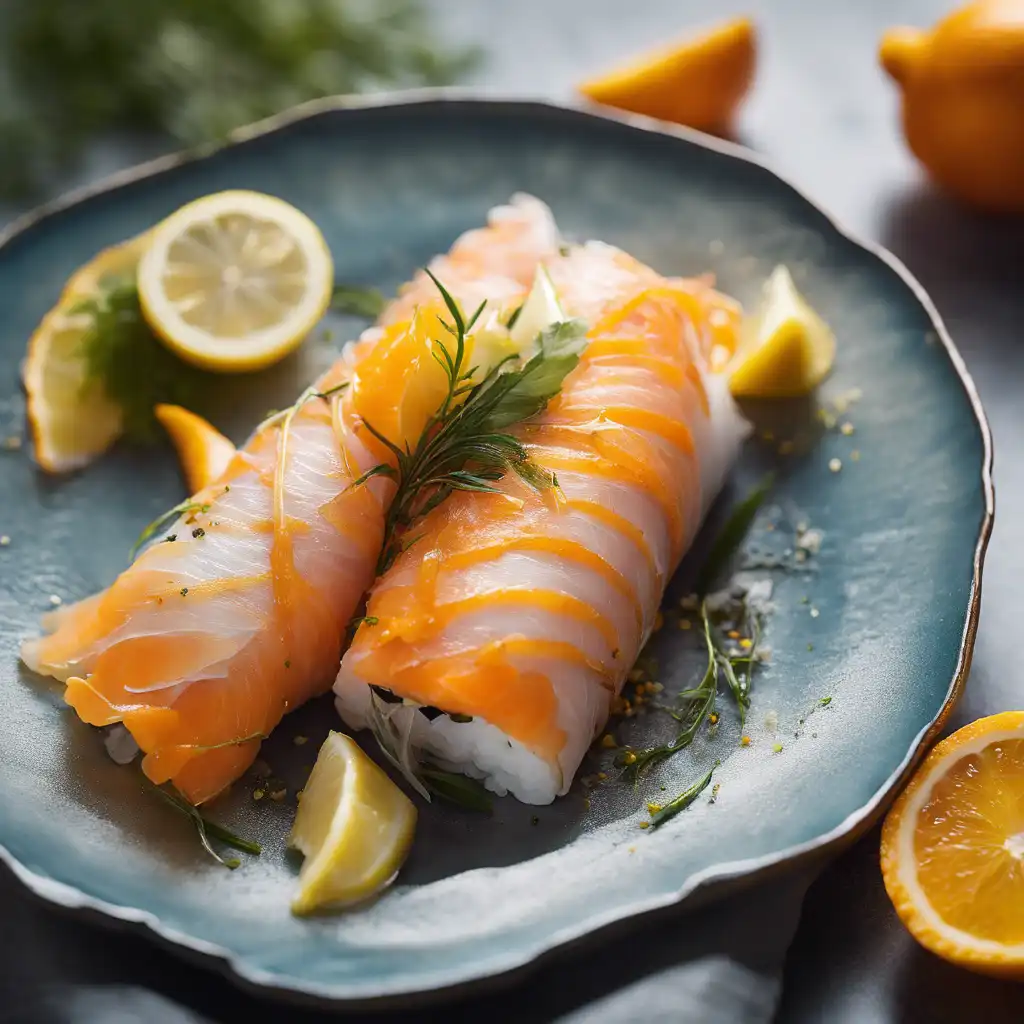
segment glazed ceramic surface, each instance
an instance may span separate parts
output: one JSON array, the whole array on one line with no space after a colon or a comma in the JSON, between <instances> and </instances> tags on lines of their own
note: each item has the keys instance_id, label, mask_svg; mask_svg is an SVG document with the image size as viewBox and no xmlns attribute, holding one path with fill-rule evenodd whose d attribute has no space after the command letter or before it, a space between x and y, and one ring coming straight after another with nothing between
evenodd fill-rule
<instances>
[{"instance_id":1,"label":"glazed ceramic surface","mask_svg":"<svg viewBox=\"0 0 1024 1024\"><path fill-rule=\"evenodd\" d=\"M547 200L568 238L609 240L667 274L715 273L721 288L750 303L776 263L788 263L803 293L834 327L840 355L819 403L839 402L854 433L822 428L811 408L750 409L760 425L695 551L670 589L670 609L686 593L717 521L770 468L776 485L746 546L753 578L773 580L772 609L765 631L772 662L757 675L744 747L734 708L723 692L718 730L634 785L615 777L539 809L500 799L490 817L436 804L422 807L414 851L397 884L376 902L343 915L296 921L287 911L299 864L284 848L295 800L253 800L253 780L243 780L210 813L265 849L231 873L205 858L190 827L142 786L137 767L116 767L99 738L64 706L60 687L21 668L16 651L55 595L69 601L104 587L127 562L128 547L144 525L183 496L173 454L120 448L83 472L60 480L37 473L26 452L0 452L0 531L12 539L0 552L0 853L27 885L49 900L147 926L169 941L218 958L246 982L330 1000L370 1000L408 996L502 974L598 929L837 842L872 819L943 717L966 675L978 609L981 563L993 513L988 433L971 382L927 299L894 259L851 240L813 204L741 150L637 119L626 121L550 106L434 97L362 105L328 104L250 131L210 156L163 162L16 226L0 249L0 433L23 428L18 371L28 337L73 270L102 248L141 231L194 197L230 187L268 191L298 206L320 225L332 249L338 280L391 290L509 195L524 190ZM363 324L337 316L295 358L255 378L227 382L213 418L239 441L268 409L286 404ZM293 790L300 788L326 731L339 725L328 699L290 715L265 747L265 761ZM665 694L696 684L701 672L700 637L672 609L652 644ZM670 799L717 759L717 789L658 831L641 831L647 801ZM620 738L638 745L665 737L672 720L651 710L619 727ZM788 570L765 568L778 559L790 564L795 528L804 523L821 532L820 552Z\"/></svg>"}]
</instances>

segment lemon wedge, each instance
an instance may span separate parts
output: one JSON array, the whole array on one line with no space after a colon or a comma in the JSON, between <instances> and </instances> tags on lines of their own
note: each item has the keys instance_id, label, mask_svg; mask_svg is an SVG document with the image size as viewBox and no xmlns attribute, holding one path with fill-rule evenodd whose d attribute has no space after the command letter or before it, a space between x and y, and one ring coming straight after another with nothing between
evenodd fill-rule
<instances>
[{"instance_id":1,"label":"lemon wedge","mask_svg":"<svg viewBox=\"0 0 1024 1024\"><path fill-rule=\"evenodd\" d=\"M81 468L103 453L122 434L122 409L108 397L101 379L90 376L82 343L94 320L87 314L75 309L82 303L100 296L107 280L133 275L149 236L142 235L103 251L70 278L56 306L43 319L30 340L23 370L29 424L33 435L36 461L47 472L59 473Z\"/></svg>"},{"instance_id":2,"label":"lemon wedge","mask_svg":"<svg viewBox=\"0 0 1024 1024\"><path fill-rule=\"evenodd\" d=\"M302 795L288 844L303 853L305 860L299 876L299 889L291 907L295 914L307 914L328 906L340 906L366 899L390 884L408 854L416 823L416 810L410 800L349 736L332 731L323 745Z\"/></svg>"},{"instance_id":3,"label":"lemon wedge","mask_svg":"<svg viewBox=\"0 0 1024 1024\"><path fill-rule=\"evenodd\" d=\"M226 469L236 452L235 445L204 418L180 406L161 404L155 407L154 412L157 419L166 430L177 452L190 494L195 494L216 480Z\"/></svg>"},{"instance_id":4,"label":"lemon wedge","mask_svg":"<svg viewBox=\"0 0 1024 1024\"><path fill-rule=\"evenodd\" d=\"M156 227L138 269L138 287L141 309L151 327L180 358L211 371L228 372L255 370L276 362L300 345L327 308L333 290L333 263L321 231L304 213L278 198L250 191L229 191L208 195L181 208Z\"/></svg>"},{"instance_id":5,"label":"lemon wedge","mask_svg":"<svg viewBox=\"0 0 1024 1024\"><path fill-rule=\"evenodd\" d=\"M525 353L540 333L553 324L565 320L566 316L549 273L543 265L539 265L536 270L531 289L509 333L512 342L521 353Z\"/></svg>"},{"instance_id":6,"label":"lemon wedge","mask_svg":"<svg viewBox=\"0 0 1024 1024\"><path fill-rule=\"evenodd\" d=\"M781 398L808 395L829 373L834 362L836 347L834 335L826 322L813 310L799 293L787 268L779 265L767 280L759 309L744 323L740 345L729 370L730 391L737 397Z\"/></svg>"}]
</instances>

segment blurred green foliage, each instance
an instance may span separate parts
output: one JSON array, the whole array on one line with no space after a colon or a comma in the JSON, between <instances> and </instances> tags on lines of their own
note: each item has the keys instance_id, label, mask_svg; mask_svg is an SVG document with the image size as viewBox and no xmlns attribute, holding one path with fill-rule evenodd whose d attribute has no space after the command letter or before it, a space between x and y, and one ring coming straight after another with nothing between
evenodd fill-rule
<instances>
[{"instance_id":1,"label":"blurred green foliage","mask_svg":"<svg viewBox=\"0 0 1024 1024\"><path fill-rule=\"evenodd\" d=\"M454 80L474 63L477 53L451 46L433 36L419 0L6 0L0 47L0 191L8 196L36 191L55 172L70 164L92 137L116 130L162 131L186 146L220 139L233 128L318 96L386 87L441 84Z\"/></svg>"}]
</instances>

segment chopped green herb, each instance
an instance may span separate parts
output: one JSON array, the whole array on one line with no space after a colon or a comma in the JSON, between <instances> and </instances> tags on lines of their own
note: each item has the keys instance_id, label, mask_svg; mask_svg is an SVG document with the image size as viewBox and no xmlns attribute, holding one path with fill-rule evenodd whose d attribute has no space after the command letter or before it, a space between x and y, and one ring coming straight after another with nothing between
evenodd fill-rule
<instances>
[{"instance_id":1,"label":"chopped green herb","mask_svg":"<svg viewBox=\"0 0 1024 1024\"><path fill-rule=\"evenodd\" d=\"M819 699L819 704L821 707L825 707L829 706L833 699L831 696L827 696Z\"/></svg>"},{"instance_id":2,"label":"chopped green herb","mask_svg":"<svg viewBox=\"0 0 1024 1024\"><path fill-rule=\"evenodd\" d=\"M196 503L190 499L186 499L163 514L153 521L142 531L129 552L129 559L134 559L139 550L149 541L161 531L181 516L197 513L204 514L210 510L210 504ZM176 534L172 534L167 540L176 540Z\"/></svg>"},{"instance_id":3,"label":"chopped green herb","mask_svg":"<svg viewBox=\"0 0 1024 1024\"><path fill-rule=\"evenodd\" d=\"M182 587L179 593L182 597L187 596L188 592L189 592L187 587Z\"/></svg>"},{"instance_id":4,"label":"chopped green herb","mask_svg":"<svg viewBox=\"0 0 1024 1024\"><path fill-rule=\"evenodd\" d=\"M651 814L650 823L651 827L656 828L690 806L710 783L715 769L719 766L720 762L716 761L714 766L707 771L704 775L677 797Z\"/></svg>"},{"instance_id":5,"label":"chopped green herb","mask_svg":"<svg viewBox=\"0 0 1024 1024\"><path fill-rule=\"evenodd\" d=\"M429 791L441 799L470 810L491 814L493 807L492 796L479 781L460 774L429 767L420 769L420 776Z\"/></svg>"},{"instance_id":6,"label":"chopped green herb","mask_svg":"<svg viewBox=\"0 0 1024 1024\"><path fill-rule=\"evenodd\" d=\"M85 363L86 382L99 382L109 400L121 409L123 434L130 441L152 443L161 439L163 432L154 415L154 407L163 402L193 409L202 405L212 392L217 375L200 370L181 360L156 337L142 315L134 278L115 278L101 282L100 293L73 306L72 313L90 318L91 323L82 338L81 353Z\"/></svg>"},{"instance_id":7,"label":"chopped green herb","mask_svg":"<svg viewBox=\"0 0 1024 1024\"><path fill-rule=\"evenodd\" d=\"M376 288L342 284L335 284L330 307L337 312L374 320L382 313L387 303L386 297Z\"/></svg>"},{"instance_id":8,"label":"chopped green herb","mask_svg":"<svg viewBox=\"0 0 1024 1024\"><path fill-rule=\"evenodd\" d=\"M205 534L205 529L201 527L197 527L192 530L192 537L196 539L202 538Z\"/></svg>"},{"instance_id":9,"label":"chopped green herb","mask_svg":"<svg viewBox=\"0 0 1024 1024\"><path fill-rule=\"evenodd\" d=\"M774 483L774 476L769 473L734 509L713 543L707 559L699 572L696 585L696 593L702 597L706 595L715 581L728 565L745 538L759 510L764 502Z\"/></svg>"},{"instance_id":10,"label":"chopped green herb","mask_svg":"<svg viewBox=\"0 0 1024 1024\"><path fill-rule=\"evenodd\" d=\"M170 785L166 787L157 786L146 779L146 785L153 790L171 806L191 820L195 827L204 850L215 860L223 866L233 870L241 864L237 858L225 858L215 850L211 842L211 838L236 849L256 855L261 854L261 846L257 843L240 837L226 828L208 819L174 787Z\"/></svg>"}]
</instances>

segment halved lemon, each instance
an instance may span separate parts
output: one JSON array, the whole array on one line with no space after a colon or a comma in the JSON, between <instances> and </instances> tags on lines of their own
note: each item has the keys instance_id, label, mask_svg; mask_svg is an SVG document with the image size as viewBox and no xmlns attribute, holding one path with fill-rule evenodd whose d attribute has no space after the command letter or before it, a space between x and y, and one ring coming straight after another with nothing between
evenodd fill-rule
<instances>
[{"instance_id":1,"label":"halved lemon","mask_svg":"<svg viewBox=\"0 0 1024 1024\"><path fill-rule=\"evenodd\" d=\"M98 296L108 281L132 277L149 237L141 235L122 244L104 250L70 277L56 306L43 319L30 339L23 369L28 419L34 441L35 459L48 472L65 472L80 468L105 452L122 433L122 410L107 397L102 381L89 375L82 343L93 321L89 315L75 311L81 303Z\"/></svg>"},{"instance_id":2,"label":"halved lemon","mask_svg":"<svg viewBox=\"0 0 1024 1024\"><path fill-rule=\"evenodd\" d=\"M749 18L735 18L699 35L640 58L631 64L581 84L578 91L599 103L711 132L727 132L737 108L745 96L753 79L756 63L756 29Z\"/></svg>"},{"instance_id":3,"label":"halved lemon","mask_svg":"<svg viewBox=\"0 0 1024 1024\"><path fill-rule=\"evenodd\" d=\"M885 886L901 919L918 941L942 958L983 973L1024 978L1024 712L1007 712L979 720L948 737L934 748L887 816L882 832L881 863Z\"/></svg>"},{"instance_id":4,"label":"halved lemon","mask_svg":"<svg viewBox=\"0 0 1024 1024\"><path fill-rule=\"evenodd\" d=\"M782 398L808 395L830 372L835 358L836 346L834 335L825 320L814 311L798 291L787 267L779 265L765 283L761 304L743 324L740 344L728 372L730 389L738 397Z\"/></svg>"},{"instance_id":5,"label":"halved lemon","mask_svg":"<svg viewBox=\"0 0 1024 1024\"><path fill-rule=\"evenodd\" d=\"M148 248L137 270L141 308L151 328L184 360L213 371L230 372L256 370L279 360L301 344L328 307L333 289L333 266L330 252L319 229L305 214L279 198L248 191L227 191L203 197L179 209L153 230Z\"/></svg>"},{"instance_id":6,"label":"halved lemon","mask_svg":"<svg viewBox=\"0 0 1024 1024\"><path fill-rule=\"evenodd\" d=\"M306 856L299 877L299 890L292 903L292 912L303 915L329 906L342 906L368 898L388 885L395 877L411 846L417 814L410 800L349 736L332 731L321 748L316 763L303 792L288 843Z\"/></svg>"},{"instance_id":7,"label":"halved lemon","mask_svg":"<svg viewBox=\"0 0 1024 1024\"><path fill-rule=\"evenodd\" d=\"M195 494L209 485L225 471L237 451L235 445L204 418L180 406L161 404L154 408L155 416L167 431L176 450L190 493Z\"/></svg>"}]
</instances>

